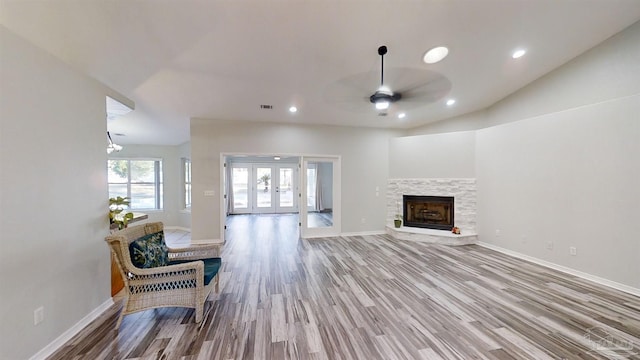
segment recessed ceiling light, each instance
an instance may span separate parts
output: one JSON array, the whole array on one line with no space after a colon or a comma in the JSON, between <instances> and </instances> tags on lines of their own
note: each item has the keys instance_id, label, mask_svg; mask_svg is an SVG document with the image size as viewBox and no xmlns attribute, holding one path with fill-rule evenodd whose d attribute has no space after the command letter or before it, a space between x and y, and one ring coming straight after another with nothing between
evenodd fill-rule
<instances>
[{"instance_id":1,"label":"recessed ceiling light","mask_svg":"<svg viewBox=\"0 0 640 360\"><path fill-rule=\"evenodd\" d=\"M406 113L400 113L399 115L398 113L398 118L401 119L405 118L406 117Z\"/></svg>"},{"instance_id":2,"label":"recessed ceiling light","mask_svg":"<svg viewBox=\"0 0 640 360\"><path fill-rule=\"evenodd\" d=\"M512 55L512 58L517 59L521 57L526 54L526 50L522 49L517 49L519 50L514 51Z\"/></svg>"},{"instance_id":3,"label":"recessed ceiling light","mask_svg":"<svg viewBox=\"0 0 640 360\"><path fill-rule=\"evenodd\" d=\"M456 100L454 99L450 99L448 100L447 100L446 104L447 106L451 106L455 104L456 102Z\"/></svg>"},{"instance_id":4,"label":"recessed ceiling light","mask_svg":"<svg viewBox=\"0 0 640 360\"><path fill-rule=\"evenodd\" d=\"M423 61L428 64L433 64L438 62L444 59L448 54L448 48L444 47L435 47L426 52L424 56L423 57Z\"/></svg>"},{"instance_id":5,"label":"recessed ceiling light","mask_svg":"<svg viewBox=\"0 0 640 360\"><path fill-rule=\"evenodd\" d=\"M297 112L298 108L297 110L297 107L293 106L292 105L289 109L290 112L293 113Z\"/></svg>"}]
</instances>

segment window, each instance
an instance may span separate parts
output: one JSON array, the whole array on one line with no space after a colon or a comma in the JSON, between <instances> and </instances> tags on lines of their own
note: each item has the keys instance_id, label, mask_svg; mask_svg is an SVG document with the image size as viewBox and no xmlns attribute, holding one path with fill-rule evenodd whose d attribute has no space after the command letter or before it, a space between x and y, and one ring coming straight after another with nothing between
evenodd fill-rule
<instances>
[{"instance_id":1,"label":"window","mask_svg":"<svg viewBox=\"0 0 640 360\"><path fill-rule=\"evenodd\" d=\"M184 209L191 209L191 194L192 190L191 183L191 163L190 159L183 158L183 169L184 191Z\"/></svg>"},{"instance_id":2,"label":"window","mask_svg":"<svg viewBox=\"0 0 640 360\"><path fill-rule=\"evenodd\" d=\"M130 209L135 210L163 209L162 161L153 159L113 159L108 161L108 174L109 198L120 196L130 198Z\"/></svg>"}]
</instances>

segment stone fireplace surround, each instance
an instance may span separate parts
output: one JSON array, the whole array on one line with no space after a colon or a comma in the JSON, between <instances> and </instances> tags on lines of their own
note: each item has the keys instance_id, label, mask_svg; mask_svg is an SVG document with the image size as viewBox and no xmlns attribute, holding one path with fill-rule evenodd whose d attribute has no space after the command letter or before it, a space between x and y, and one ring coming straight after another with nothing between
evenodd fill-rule
<instances>
[{"instance_id":1,"label":"stone fireplace surround","mask_svg":"<svg viewBox=\"0 0 640 360\"><path fill-rule=\"evenodd\" d=\"M461 245L475 243L477 239L476 224L476 197L476 178L423 178L421 179L389 179L387 191L387 233L396 238L405 240L438 243L450 245ZM454 196L455 226L460 227L461 235L456 235L446 230L437 230L408 227L394 228L393 221L398 210L402 213L402 195L441 196Z\"/></svg>"}]
</instances>

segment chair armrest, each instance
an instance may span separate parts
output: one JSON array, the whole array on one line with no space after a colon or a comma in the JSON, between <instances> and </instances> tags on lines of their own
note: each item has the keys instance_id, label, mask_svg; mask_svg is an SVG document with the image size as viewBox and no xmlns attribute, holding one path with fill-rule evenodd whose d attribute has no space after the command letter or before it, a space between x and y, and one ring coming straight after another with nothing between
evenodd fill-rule
<instances>
[{"instance_id":1,"label":"chair armrest","mask_svg":"<svg viewBox=\"0 0 640 360\"><path fill-rule=\"evenodd\" d=\"M169 248L168 254L170 261L181 260L198 260L208 258L213 258L220 257L221 244L203 244L201 245L194 245L187 247L173 248Z\"/></svg>"},{"instance_id":2,"label":"chair armrest","mask_svg":"<svg viewBox=\"0 0 640 360\"><path fill-rule=\"evenodd\" d=\"M190 262L144 269L134 267L126 274L127 278L126 280L130 293L142 293L155 292L180 288L200 288L204 287L204 263L201 261L190 261Z\"/></svg>"},{"instance_id":3,"label":"chair armrest","mask_svg":"<svg viewBox=\"0 0 640 360\"><path fill-rule=\"evenodd\" d=\"M129 272L134 275L143 276L155 275L169 273L193 270L197 271L199 267L204 273L204 262L195 260L193 261L184 263L174 264L149 268L139 268L135 267L131 268Z\"/></svg>"}]
</instances>

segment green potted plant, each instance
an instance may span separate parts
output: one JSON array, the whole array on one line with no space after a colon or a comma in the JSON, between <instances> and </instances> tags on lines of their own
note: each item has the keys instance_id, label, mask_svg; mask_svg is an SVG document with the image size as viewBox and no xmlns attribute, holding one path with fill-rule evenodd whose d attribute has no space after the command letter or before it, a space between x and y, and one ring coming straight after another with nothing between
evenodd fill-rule
<instances>
[{"instance_id":1,"label":"green potted plant","mask_svg":"<svg viewBox=\"0 0 640 360\"><path fill-rule=\"evenodd\" d=\"M134 216L132 212L128 211L123 214L126 206L127 208L130 204L130 201L128 197L123 197L119 196L117 197L109 199L109 218L111 226L117 226L118 230L126 228L128 223Z\"/></svg>"},{"instance_id":2,"label":"green potted plant","mask_svg":"<svg viewBox=\"0 0 640 360\"><path fill-rule=\"evenodd\" d=\"M400 212L400 202L396 202L397 211L395 215L394 222L395 229L396 228L400 228L402 225L403 216L402 215Z\"/></svg>"},{"instance_id":3,"label":"green potted plant","mask_svg":"<svg viewBox=\"0 0 640 360\"><path fill-rule=\"evenodd\" d=\"M398 214L395 215L394 224L395 228L400 228L402 225L402 215Z\"/></svg>"}]
</instances>

